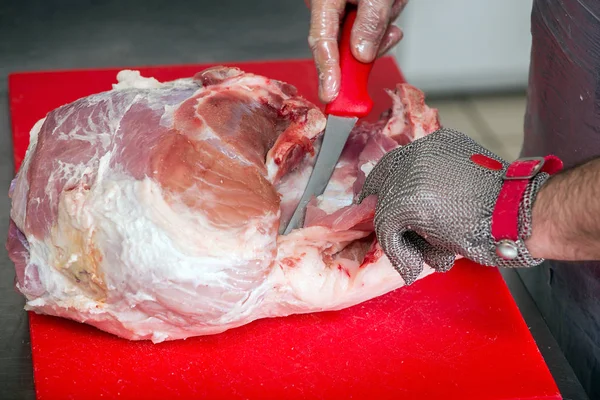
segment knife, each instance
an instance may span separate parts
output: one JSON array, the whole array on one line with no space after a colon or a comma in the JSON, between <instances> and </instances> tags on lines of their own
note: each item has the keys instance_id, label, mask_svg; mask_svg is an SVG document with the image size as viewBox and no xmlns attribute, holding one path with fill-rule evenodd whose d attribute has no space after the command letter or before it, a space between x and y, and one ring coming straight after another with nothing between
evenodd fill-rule
<instances>
[{"instance_id":1,"label":"knife","mask_svg":"<svg viewBox=\"0 0 600 400\"><path fill-rule=\"evenodd\" d=\"M325 107L325 112L328 116L323 140L312 172L299 203L282 234L286 235L296 228L302 227L304 219L306 207L312 197L322 195L332 175L349 135L359 118L369 115L374 103L368 93L367 84L373 63L363 63L357 60L352 54L350 44L351 31L356 18L357 8L353 4L347 7L342 26L341 36L339 44L341 79L339 95Z\"/></svg>"}]
</instances>

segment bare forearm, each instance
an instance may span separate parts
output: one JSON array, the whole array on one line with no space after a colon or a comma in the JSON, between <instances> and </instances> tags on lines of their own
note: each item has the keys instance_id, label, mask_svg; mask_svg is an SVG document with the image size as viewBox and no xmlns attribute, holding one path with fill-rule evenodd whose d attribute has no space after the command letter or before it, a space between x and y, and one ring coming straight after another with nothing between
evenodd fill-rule
<instances>
[{"instance_id":1,"label":"bare forearm","mask_svg":"<svg viewBox=\"0 0 600 400\"><path fill-rule=\"evenodd\" d=\"M539 258L562 260L600 260L600 159L596 159L551 177L541 189L537 195L532 212L532 234L526 244L532 256Z\"/></svg>"}]
</instances>

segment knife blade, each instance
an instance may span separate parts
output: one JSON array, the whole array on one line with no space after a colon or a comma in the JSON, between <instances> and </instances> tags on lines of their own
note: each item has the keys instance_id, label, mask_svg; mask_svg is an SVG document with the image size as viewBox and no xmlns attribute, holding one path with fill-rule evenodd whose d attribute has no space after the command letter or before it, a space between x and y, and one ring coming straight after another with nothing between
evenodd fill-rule
<instances>
[{"instance_id":1,"label":"knife blade","mask_svg":"<svg viewBox=\"0 0 600 400\"><path fill-rule=\"evenodd\" d=\"M347 140L358 119L369 114L373 106L373 102L368 92L367 84L373 63L362 63L353 56L350 45L350 38L357 11L356 5L348 5L344 17L339 45L341 78L340 83L340 90L338 96L326 106L325 112L328 116L324 136L314 167L299 203L286 227L280 225L280 233L286 235L296 228L302 227L305 215L305 209L313 196L320 196L324 192L335 169Z\"/></svg>"}]
</instances>

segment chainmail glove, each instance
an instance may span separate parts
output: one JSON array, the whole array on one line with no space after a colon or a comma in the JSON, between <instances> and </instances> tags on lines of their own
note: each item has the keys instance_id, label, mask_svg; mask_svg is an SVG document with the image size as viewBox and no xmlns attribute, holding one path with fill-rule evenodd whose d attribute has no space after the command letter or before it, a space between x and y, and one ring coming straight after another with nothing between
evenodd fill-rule
<instances>
[{"instance_id":1,"label":"chainmail glove","mask_svg":"<svg viewBox=\"0 0 600 400\"><path fill-rule=\"evenodd\" d=\"M425 263L440 272L448 271L453 265L457 254L486 266L509 267L529 267L537 265L544 260L531 257L523 242L530 236L532 204L538 191L551 174L563 167L561 161L554 157L523 159L510 164L484 148L464 134L450 129L441 129L431 134L386 154L371 171L357 200L361 201L371 195L377 195L378 199L374 221L376 236L383 250L407 284L413 283L422 271ZM493 234L492 222L497 233Z\"/></svg>"}]
</instances>

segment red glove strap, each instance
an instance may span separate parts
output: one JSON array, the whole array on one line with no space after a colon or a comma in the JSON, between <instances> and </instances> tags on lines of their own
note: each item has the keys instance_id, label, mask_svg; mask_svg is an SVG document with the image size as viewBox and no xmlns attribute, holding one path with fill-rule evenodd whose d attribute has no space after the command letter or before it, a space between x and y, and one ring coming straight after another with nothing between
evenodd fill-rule
<instances>
[{"instance_id":1,"label":"red glove strap","mask_svg":"<svg viewBox=\"0 0 600 400\"><path fill-rule=\"evenodd\" d=\"M536 176L539 172L544 172L552 175L560 171L563 166L562 161L556 156L550 155L545 157L525 158L519 159L510 164L503 178L504 182L499 194L492 216L492 221L491 232L495 241L506 240L517 241L519 232L518 226L519 220L519 210L522 199L530 180Z\"/></svg>"}]
</instances>

